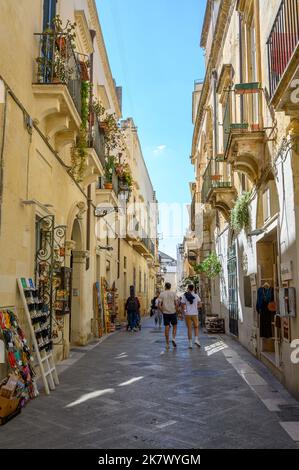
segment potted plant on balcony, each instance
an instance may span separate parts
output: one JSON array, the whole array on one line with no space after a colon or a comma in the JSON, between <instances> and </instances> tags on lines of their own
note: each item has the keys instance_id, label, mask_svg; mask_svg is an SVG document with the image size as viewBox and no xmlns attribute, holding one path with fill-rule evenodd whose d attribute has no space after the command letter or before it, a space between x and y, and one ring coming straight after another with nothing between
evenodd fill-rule
<instances>
[{"instance_id":1,"label":"potted plant on balcony","mask_svg":"<svg viewBox=\"0 0 299 470\"><path fill-rule=\"evenodd\" d=\"M220 181L222 177L222 175L218 174L213 174L215 175L211 175L211 180L214 181Z\"/></svg>"},{"instance_id":2,"label":"potted plant on balcony","mask_svg":"<svg viewBox=\"0 0 299 470\"><path fill-rule=\"evenodd\" d=\"M45 83L67 83L74 73L74 69L70 66L71 58L74 53L75 47L75 23L69 22L68 20L64 28L62 25L62 21L59 15L57 15L53 18L51 26L44 30L43 34L40 35L41 39L41 50L40 55L36 60L38 67L38 81Z\"/></svg>"},{"instance_id":3,"label":"potted plant on balcony","mask_svg":"<svg viewBox=\"0 0 299 470\"><path fill-rule=\"evenodd\" d=\"M113 186L112 183L113 174L115 173L115 169L116 165L115 158L114 156L108 155L105 160L106 160L105 169L105 177L104 188L107 189L112 189Z\"/></svg>"},{"instance_id":4,"label":"potted plant on balcony","mask_svg":"<svg viewBox=\"0 0 299 470\"><path fill-rule=\"evenodd\" d=\"M117 164L115 169L117 174L119 178L120 186L126 188L131 189L133 184L133 180L131 171L129 165L126 163L120 163L118 164Z\"/></svg>"}]
</instances>

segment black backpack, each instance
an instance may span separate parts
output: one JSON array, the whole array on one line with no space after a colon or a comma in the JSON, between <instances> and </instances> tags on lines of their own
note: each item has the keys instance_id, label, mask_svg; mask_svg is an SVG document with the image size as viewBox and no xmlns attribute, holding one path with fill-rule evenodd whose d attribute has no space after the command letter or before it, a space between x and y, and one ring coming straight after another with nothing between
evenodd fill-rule
<instances>
[{"instance_id":1,"label":"black backpack","mask_svg":"<svg viewBox=\"0 0 299 470\"><path fill-rule=\"evenodd\" d=\"M151 308L154 309L156 308L156 301L157 297L154 297L151 302Z\"/></svg>"},{"instance_id":2,"label":"black backpack","mask_svg":"<svg viewBox=\"0 0 299 470\"><path fill-rule=\"evenodd\" d=\"M130 312L134 313L138 313L138 304L136 298L132 299L133 298L129 298L127 302L127 311Z\"/></svg>"}]
</instances>

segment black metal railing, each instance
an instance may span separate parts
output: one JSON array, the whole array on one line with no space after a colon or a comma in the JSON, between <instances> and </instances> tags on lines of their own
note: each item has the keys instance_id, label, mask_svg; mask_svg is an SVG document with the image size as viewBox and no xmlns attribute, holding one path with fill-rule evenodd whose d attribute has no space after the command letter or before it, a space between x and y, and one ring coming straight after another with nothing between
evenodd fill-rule
<instances>
[{"instance_id":1,"label":"black metal railing","mask_svg":"<svg viewBox=\"0 0 299 470\"><path fill-rule=\"evenodd\" d=\"M202 190L201 195L201 199L202 203L208 202L209 197L213 189L228 188L232 188L232 183L230 175L226 176L222 174L216 174L221 172L218 169L217 173L212 167L212 161L210 161L204 173L203 178ZM222 165L226 165L224 162Z\"/></svg>"},{"instance_id":2,"label":"black metal railing","mask_svg":"<svg viewBox=\"0 0 299 470\"><path fill-rule=\"evenodd\" d=\"M41 84L65 84L67 87L76 107L77 111L81 116L81 71L80 62L69 37L66 33L58 33L55 30L43 33L34 33L39 37L40 45L40 54L37 60L37 82Z\"/></svg>"},{"instance_id":3,"label":"black metal railing","mask_svg":"<svg viewBox=\"0 0 299 470\"><path fill-rule=\"evenodd\" d=\"M89 134L88 139L88 145L90 148L94 148L101 163L104 168L106 163L105 160L105 139L104 132L99 126L98 120L95 116L94 124L92 129Z\"/></svg>"},{"instance_id":4,"label":"black metal railing","mask_svg":"<svg viewBox=\"0 0 299 470\"><path fill-rule=\"evenodd\" d=\"M270 96L273 96L297 46L299 42L299 4L298 0L282 0L267 43L268 49L269 70Z\"/></svg>"},{"instance_id":5,"label":"black metal railing","mask_svg":"<svg viewBox=\"0 0 299 470\"><path fill-rule=\"evenodd\" d=\"M155 245L151 238L149 238L143 231L143 235L141 240L144 245L147 249L149 253L151 253L155 258Z\"/></svg>"}]
</instances>

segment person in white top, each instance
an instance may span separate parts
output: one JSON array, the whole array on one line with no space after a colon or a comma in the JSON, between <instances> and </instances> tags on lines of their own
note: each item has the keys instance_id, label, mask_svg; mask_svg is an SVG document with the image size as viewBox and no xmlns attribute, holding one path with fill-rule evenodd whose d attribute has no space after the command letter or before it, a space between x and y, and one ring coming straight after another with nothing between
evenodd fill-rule
<instances>
[{"instance_id":1,"label":"person in white top","mask_svg":"<svg viewBox=\"0 0 299 470\"><path fill-rule=\"evenodd\" d=\"M177 310L178 306L177 297L175 292L171 291L171 284L166 282L165 287L165 291L161 293L158 299L158 305L163 314L164 324L165 328L166 350L169 351L169 338L170 326L174 327L173 328L172 333L172 344L175 349L176 347L177 317Z\"/></svg>"},{"instance_id":2,"label":"person in white top","mask_svg":"<svg viewBox=\"0 0 299 470\"><path fill-rule=\"evenodd\" d=\"M189 348L191 349L193 348L192 341L192 324L193 324L195 336L195 346L201 347L199 339L199 324L198 311L201 306L201 300L199 296L194 292L194 286L189 284L188 290L183 296L181 303L183 307L184 311L185 319L188 332Z\"/></svg>"}]
</instances>

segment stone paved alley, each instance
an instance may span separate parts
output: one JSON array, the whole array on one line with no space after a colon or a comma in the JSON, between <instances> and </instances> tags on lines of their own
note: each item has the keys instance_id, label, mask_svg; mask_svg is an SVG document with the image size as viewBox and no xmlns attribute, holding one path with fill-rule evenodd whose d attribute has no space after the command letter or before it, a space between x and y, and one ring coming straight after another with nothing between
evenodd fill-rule
<instances>
[{"instance_id":1,"label":"stone paved alley","mask_svg":"<svg viewBox=\"0 0 299 470\"><path fill-rule=\"evenodd\" d=\"M177 449L214 448L298 448L299 434L299 405L273 377L267 370L236 342L226 337L201 335L202 349L188 350L184 325L180 323L177 351L164 352L164 334L152 328L152 319L143 321L143 331L134 334L123 331L112 335L100 344L93 344L86 348L74 348L70 359L59 366L61 384L49 397L42 394L24 409L20 416L0 428L0 448L63 448L134 449L169 448Z\"/></svg>"}]
</instances>

